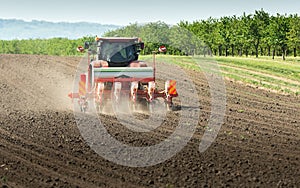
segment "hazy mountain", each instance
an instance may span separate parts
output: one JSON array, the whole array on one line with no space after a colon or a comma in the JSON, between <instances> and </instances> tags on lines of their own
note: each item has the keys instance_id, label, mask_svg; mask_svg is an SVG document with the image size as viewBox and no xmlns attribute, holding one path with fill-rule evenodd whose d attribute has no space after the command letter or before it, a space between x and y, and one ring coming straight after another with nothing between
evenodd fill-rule
<instances>
[{"instance_id":1,"label":"hazy mountain","mask_svg":"<svg viewBox=\"0 0 300 188\"><path fill-rule=\"evenodd\" d=\"M0 40L23 39L31 39L40 38L42 39L47 38L60 37L72 39L80 38L84 36L92 36L96 35L100 36L107 31L116 29L122 27L115 25L105 25L96 23L80 22L75 23L61 22L54 22L40 21L34 20L29 22L21 20L11 19L0 19Z\"/></svg>"}]
</instances>

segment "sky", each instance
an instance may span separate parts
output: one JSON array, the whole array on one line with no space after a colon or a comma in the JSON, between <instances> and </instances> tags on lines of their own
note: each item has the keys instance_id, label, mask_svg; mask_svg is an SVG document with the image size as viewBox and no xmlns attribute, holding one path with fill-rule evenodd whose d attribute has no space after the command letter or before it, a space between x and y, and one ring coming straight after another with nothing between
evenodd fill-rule
<instances>
[{"instance_id":1,"label":"sky","mask_svg":"<svg viewBox=\"0 0 300 188\"><path fill-rule=\"evenodd\" d=\"M187 21L191 22L206 19L210 17L217 18L224 16L242 15L244 12L248 14L252 13L256 10L264 9L267 12L273 15L277 13L284 14L300 14L300 0L205 0L184 0L180 1L176 0L171 1L163 0L111 0L107 1L99 0L28 0L0 0L0 18L5 19L21 19L26 21L37 20L56 22L91 22L103 24L111 24L124 26L133 23L142 23L162 21L168 24L175 24L181 21Z\"/></svg>"}]
</instances>

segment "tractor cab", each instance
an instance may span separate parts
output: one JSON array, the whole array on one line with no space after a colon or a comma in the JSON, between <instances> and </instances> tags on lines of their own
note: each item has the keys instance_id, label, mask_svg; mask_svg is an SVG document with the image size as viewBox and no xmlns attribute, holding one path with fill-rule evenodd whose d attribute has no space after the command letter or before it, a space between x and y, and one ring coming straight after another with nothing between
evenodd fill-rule
<instances>
[{"instance_id":1,"label":"tractor cab","mask_svg":"<svg viewBox=\"0 0 300 188\"><path fill-rule=\"evenodd\" d=\"M141 42L139 38L115 38L109 37L107 38L98 38L96 41L96 51L95 49L96 55L96 61L102 60L107 62L109 67L128 67L131 62L139 60L138 59L138 57L140 52L144 47L144 43ZM88 44L87 46L89 49L91 48Z\"/></svg>"}]
</instances>

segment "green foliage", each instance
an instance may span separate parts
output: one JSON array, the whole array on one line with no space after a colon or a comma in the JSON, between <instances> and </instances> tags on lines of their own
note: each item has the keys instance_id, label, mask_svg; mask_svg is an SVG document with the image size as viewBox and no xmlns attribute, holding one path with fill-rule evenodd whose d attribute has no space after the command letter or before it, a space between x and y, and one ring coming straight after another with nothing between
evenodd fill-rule
<instances>
[{"instance_id":1,"label":"green foliage","mask_svg":"<svg viewBox=\"0 0 300 188\"><path fill-rule=\"evenodd\" d=\"M157 22L153 22L143 25L138 25L137 23L112 31L105 33L104 37L112 37L116 36L125 37L140 37L145 43L145 48L141 54L143 55L150 54L154 51L158 50L159 46L164 45L167 49L167 54L178 55L190 55L199 54L203 53L204 48L203 44L197 36L187 29L183 27L177 26L170 26L165 23L159 21Z\"/></svg>"},{"instance_id":2,"label":"green foliage","mask_svg":"<svg viewBox=\"0 0 300 188\"><path fill-rule=\"evenodd\" d=\"M296 51L297 49L300 45L300 17L296 16L298 15L293 15L291 16L289 22L290 20L289 26L290 24L290 29L288 33L287 32L288 46L291 46L289 47L293 48L294 57L296 57L297 56Z\"/></svg>"},{"instance_id":3,"label":"green foliage","mask_svg":"<svg viewBox=\"0 0 300 188\"><path fill-rule=\"evenodd\" d=\"M256 57L260 56L281 56L285 60L287 54L293 53L296 57L296 52L300 46L300 18L296 15L282 15L278 14L272 17L262 9L253 14L247 15L244 13L241 17L233 16L226 16L218 19L214 18L209 18L206 20L195 21L191 23L182 20L177 26L169 26L162 22L149 23L144 25L132 24L123 28L106 33L105 36L122 36L126 37L139 36L146 42L146 50L141 54L149 54L163 44L168 46L168 54L179 55L207 55L213 55L226 56L230 55L234 56L251 55Z\"/></svg>"},{"instance_id":4,"label":"green foliage","mask_svg":"<svg viewBox=\"0 0 300 188\"><path fill-rule=\"evenodd\" d=\"M43 39L39 39L17 40L13 40L9 41L5 40L0 40L0 47L1 45L0 52L2 54L33 54L54 55L69 56L78 55L76 48L84 43L84 41L91 41L91 37L82 37L84 38L74 40L70 40L66 38L61 38Z\"/></svg>"},{"instance_id":5,"label":"green foliage","mask_svg":"<svg viewBox=\"0 0 300 188\"><path fill-rule=\"evenodd\" d=\"M298 15L282 15L278 14L275 16L270 16L268 13L261 9L253 14L247 15L245 13L239 17L234 16L230 17L226 16L219 19L214 19L210 18L206 20L196 21L190 23L182 21L178 25L187 29L192 32L208 45L212 52L216 55L222 56L235 55L240 55L238 56L247 55L245 56L252 55L257 57L260 55L264 56L265 55L271 56L271 50L273 56L280 55L285 60L286 55L293 53L296 57L296 52L300 46L300 19Z\"/></svg>"}]
</instances>

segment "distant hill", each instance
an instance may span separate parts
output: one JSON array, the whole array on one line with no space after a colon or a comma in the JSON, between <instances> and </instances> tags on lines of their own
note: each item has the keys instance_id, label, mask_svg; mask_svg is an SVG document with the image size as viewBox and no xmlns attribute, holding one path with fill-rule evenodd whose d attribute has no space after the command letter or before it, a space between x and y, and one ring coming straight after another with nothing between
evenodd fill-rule
<instances>
[{"instance_id":1,"label":"distant hill","mask_svg":"<svg viewBox=\"0 0 300 188\"><path fill-rule=\"evenodd\" d=\"M73 23L63 22L54 22L40 21L34 20L29 22L21 20L11 19L0 19L0 40L25 39L37 39L35 38L45 39L57 37L67 38L71 39L75 39L80 38L84 36L92 36L96 35L100 36L104 34L105 32L116 29L122 27L117 25L105 25L96 23L82 22Z\"/></svg>"}]
</instances>

